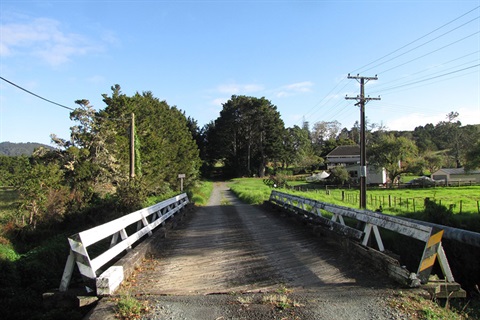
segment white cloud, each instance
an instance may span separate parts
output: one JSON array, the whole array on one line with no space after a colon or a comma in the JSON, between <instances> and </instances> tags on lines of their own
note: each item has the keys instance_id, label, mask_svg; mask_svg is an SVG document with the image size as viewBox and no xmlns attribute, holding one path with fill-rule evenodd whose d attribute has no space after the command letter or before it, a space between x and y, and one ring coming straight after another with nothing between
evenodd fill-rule
<instances>
[{"instance_id":1,"label":"white cloud","mask_svg":"<svg viewBox=\"0 0 480 320\"><path fill-rule=\"evenodd\" d=\"M463 124L461 125L474 124L480 124L480 105L475 105L477 106L473 106L470 108L460 108L458 109L459 117L459 121Z\"/></svg>"},{"instance_id":2,"label":"white cloud","mask_svg":"<svg viewBox=\"0 0 480 320\"><path fill-rule=\"evenodd\" d=\"M212 105L221 107L224 103L228 101L229 98L215 98L217 99L213 99L211 102Z\"/></svg>"},{"instance_id":3,"label":"white cloud","mask_svg":"<svg viewBox=\"0 0 480 320\"><path fill-rule=\"evenodd\" d=\"M305 82L301 82L285 85L277 89L275 95L278 97L285 97L301 93L310 92L313 86L313 82L307 81L303 81Z\"/></svg>"},{"instance_id":4,"label":"white cloud","mask_svg":"<svg viewBox=\"0 0 480 320\"><path fill-rule=\"evenodd\" d=\"M220 85L217 87L217 91L223 94L227 94L231 95L235 94L252 93L261 91L264 89L263 86L256 84L241 84L229 83L231 84L226 84Z\"/></svg>"},{"instance_id":5,"label":"white cloud","mask_svg":"<svg viewBox=\"0 0 480 320\"><path fill-rule=\"evenodd\" d=\"M99 51L101 49L92 43L92 41L79 34L69 33L62 31L60 22L52 19L43 18L39 18L27 23L13 23L0 25L0 33L2 36L0 39L0 56L29 55L39 58L53 66L57 66L70 61L73 56L84 55L91 52Z\"/></svg>"},{"instance_id":6,"label":"white cloud","mask_svg":"<svg viewBox=\"0 0 480 320\"><path fill-rule=\"evenodd\" d=\"M391 130L406 131L410 131L419 126L424 126L429 123L435 124L441 121L445 120L445 114L431 114L413 113L407 114L407 112L404 116L398 117L392 120L385 120L384 123L390 131Z\"/></svg>"},{"instance_id":7,"label":"white cloud","mask_svg":"<svg viewBox=\"0 0 480 320\"><path fill-rule=\"evenodd\" d=\"M439 113L433 113L429 114L421 113L406 113L403 117L398 117L392 120L388 120L384 121L389 130L400 130L398 131L406 130L410 131L414 129L419 126L424 126L430 123L434 125L442 121L447 121L446 116L448 112L443 112ZM474 124L480 124L480 107L476 107L468 108L462 108L458 109L459 116L458 119L463 125Z\"/></svg>"}]
</instances>

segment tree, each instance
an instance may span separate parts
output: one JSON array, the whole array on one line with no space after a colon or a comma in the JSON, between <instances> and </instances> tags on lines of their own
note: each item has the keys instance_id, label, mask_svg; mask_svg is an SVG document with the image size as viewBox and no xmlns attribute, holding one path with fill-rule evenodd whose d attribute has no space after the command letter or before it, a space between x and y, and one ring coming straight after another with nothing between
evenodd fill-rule
<instances>
[{"instance_id":1,"label":"tree","mask_svg":"<svg viewBox=\"0 0 480 320\"><path fill-rule=\"evenodd\" d=\"M425 166L431 174L432 174L441 168L443 164L444 158L444 157L441 153L437 152L428 151L424 154L423 158Z\"/></svg>"},{"instance_id":2,"label":"tree","mask_svg":"<svg viewBox=\"0 0 480 320\"><path fill-rule=\"evenodd\" d=\"M260 98L233 95L230 100L225 103L219 117L215 121L214 132L210 132L209 143L213 144L218 150L216 156L218 160L223 159L225 163L225 173L229 176L237 176L257 174L262 178L265 174L267 163L281 161L283 152L283 135L284 125L275 106L264 97Z\"/></svg>"},{"instance_id":3,"label":"tree","mask_svg":"<svg viewBox=\"0 0 480 320\"><path fill-rule=\"evenodd\" d=\"M413 132L413 137L416 144L420 152L434 151L438 150L438 146L434 143L433 138L435 133L434 132L435 127L431 124L427 124L424 126L420 126L415 128Z\"/></svg>"},{"instance_id":4,"label":"tree","mask_svg":"<svg viewBox=\"0 0 480 320\"><path fill-rule=\"evenodd\" d=\"M386 168L390 181L394 182L395 180L400 174L408 171L410 166L414 163L416 154L418 150L414 142L404 137L400 137L396 138L392 133L384 135L374 144L367 150L367 154L369 162L369 165Z\"/></svg>"},{"instance_id":5,"label":"tree","mask_svg":"<svg viewBox=\"0 0 480 320\"><path fill-rule=\"evenodd\" d=\"M22 224L27 225L35 229L39 222L49 222L53 220L60 220L65 211L66 194L66 190L62 184L63 180L63 172L57 163L43 163L41 158L32 156L31 160L32 164L24 168L23 172L19 174L16 180L16 188L19 192L21 201L21 207L28 212L27 220L22 215Z\"/></svg>"},{"instance_id":6,"label":"tree","mask_svg":"<svg viewBox=\"0 0 480 320\"><path fill-rule=\"evenodd\" d=\"M447 120L439 122L435 127L435 133L434 138L437 145L440 150L448 150L448 155L452 157L457 168L461 167L461 141L463 135L461 129L461 121L455 121L459 116L458 112L453 112L453 111L446 115Z\"/></svg>"},{"instance_id":7,"label":"tree","mask_svg":"<svg viewBox=\"0 0 480 320\"><path fill-rule=\"evenodd\" d=\"M128 125L132 112L135 116L136 138L140 146L139 151L141 155L142 178L144 183L135 185L144 185L147 190L141 194L152 195L160 195L179 189L178 174L182 173L186 175L184 182L186 188L195 183L198 178L201 161L199 157L199 150L188 126L192 129L193 121L189 122L182 111L178 110L175 106L169 106L166 101L161 101L150 92L137 93L130 97L122 93L119 85L114 85L110 97L106 94L102 95L107 106L100 114L104 119L104 126L117 133L115 137L115 148L112 153L119 162L119 169L122 174L122 181L128 180L129 162L129 142Z\"/></svg>"},{"instance_id":8,"label":"tree","mask_svg":"<svg viewBox=\"0 0 480 320\"><path fill-rule=\"evenodd\" d=\"M337 120L328 122L324 121L316 122L313 127L311 135L312 137L312 142L320 147L322 146L324 141L335 139L340 131L340 124Z\"/></svg>"},{"instance_id":9,"label":"tree","mask_svg":"<svg viewBox=\"0 0 480 320\"><path fill-rule=\"evenodd\" d=\"M330 179L335 183L341 185L345 183L349 180L349 174L345 167L341 166L336 166L338 167L334 167L331 171L331 176L328 178Z\"/></svg>"},{"instance_id":10,"label":"tree","mask_svg":"<svg viewBox=\"0 0 480 320\"><path fill-rule=\"evenodd\" d=\"M15 177L19 175L24 169L29 164L27 156L8 156L0 155L0 186L13 186L15 181Z\"/></svg>"},{"instance_id":11,"label":"tree","mask_svg":"<svg viewBox=\"0 0 480 320\"><path fill-rule=\"evenodd\" d=\"M66 181L75 197L75 206L80 207L88 204L93 195L105 193L104 189L106 185L110 185L116 180L118 180L118 163L113 153L116 132L111 130L106 126L104 126L104 121L90 104L88 100L83 99L74 102L80 106L70 113L70 119L77 123L69 129L71 130L69 141L51 134L52 141L60 148L55 151L62 164Z\"/></svg>"},{"instance_id":12,"label":"tree","mask_svg":"<svg viewBox=\"0 0 480 320\"><path fill-rule=\"evenodd\" d=\"M477 141L477 142L471 149L467 151L466 156L465 170L469 171L474 170L480 168L480 141Z\"/></svg>"},{"instance_id":13,"label":"tree","mask_svg":"<svg viewBox=\"0 0 480 320\"><path fill-rule=\"evenodd\" d=\"M284 150L282 159L283 167L286 168L290 165L306 169L323 162L321 158L315 155L309 135L308 128L306 129L295 126L292 128L287 128L284 132Z\"/></svg>"}]
</instances>

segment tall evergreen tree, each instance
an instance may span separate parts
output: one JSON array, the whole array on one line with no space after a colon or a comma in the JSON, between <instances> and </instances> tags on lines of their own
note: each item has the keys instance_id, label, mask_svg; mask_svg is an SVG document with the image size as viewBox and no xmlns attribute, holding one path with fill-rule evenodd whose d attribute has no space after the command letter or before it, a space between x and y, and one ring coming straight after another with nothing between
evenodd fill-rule
<instances>
[{"instance_id":1,"label":"tall evergreen tree","mask_svg":"<svg viewBox=\"0 0 480 320\"><path fill-rule=\"evenodd\" d=\"M199 151L196 143L189 128L187 119L184 114L174 106L169 106L166 101L161 101L150 92L137 93L131 97L122 94L120 86L116 85L112 89L112 96L103 95L104 101L107 105L102 114L109 126L118 133L116 143L116 153L121 161L121 166L125 177L127 176L129 160L128 120L133 112L135 116L136 138L140 145L142 168L142 177L147 185L148 193L153 195L160 194L174 190L178 190L178 173L186 174L185 184L186 188L198 179L200 163Z\"/></svg>"},{"instance_id":2,"label":"tall evergreen tree","mask_svg":"<svg viewBox=\"0 0 480 320\"><path fill-rule=\"evenodd\" d=\"M209 143L212 143L218 151L216 157L224 160L225 164L225 173L230 176L240 176L244 175L249 176L256 174L264 177L267 164L271 161L281 161L283 150L283 136L284 124L277 109L268 99L233 95L230 100L225 103L219 117L215 122L214 127L209 136Z\"/></svg>"}]
</instances>

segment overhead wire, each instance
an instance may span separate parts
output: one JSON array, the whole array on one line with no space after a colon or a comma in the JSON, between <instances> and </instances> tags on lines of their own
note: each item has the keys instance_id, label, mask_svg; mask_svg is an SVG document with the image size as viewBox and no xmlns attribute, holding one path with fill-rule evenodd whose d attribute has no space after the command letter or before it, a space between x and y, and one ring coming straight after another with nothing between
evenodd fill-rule
<instances>
[{"instance_id":1,"label":"overhead wire","mask_svg":"<svg viewBox=\"0 0 480 320\"><path fill-rule=\"evenodd\" d=\"M439 68L439 66L444 66L455 61L460 60L469 56L480 53L480 50L478 50L473 52L457 58L444 62L440 63L436 65L407 75L381 84L381 85L376 87L378 90L378 88L391 83L400 81L406 78L408 78L431 70L437 68ZM478 61L478 59L477 59L466 62L468 63ZM467 63L462 63L464 64L457 65L456 67L462 66L463 65Z\"/></svg>"},{"instance_id":2,"label":"overhead wire","mask_svg":"<svg viewBox=\"0 0 480 320\"><path fill-rule=\"evenodd\" d=\"M456 18L448 22L428 33L414 40L395 50L371 62L365 65L350 72L350 74L353 74L358 71L368 66L389 56L396 53L397 52L426 37L445 27L467 15L472 12L480 8L480 6L477 6ZM366 70L361 71L364 72L368 70Z\"/></svg>"},{"instance_id":3,"label":"overhead wire","mask_svg":"<svg viewBox=\"0 0 480 320\"><path fill-rule=\"evenodd\" d=\"M385 90L393 91L404 88L412 89L420 86L418 84L422 83L421 86L429 85L438 82L463 76L467 74L455 75L454 77L444 78L444 77L477 67L479 65L474 65L468 67L439 75L435 75L439 73L427 74L423 79L412 82L389 87ZM354 73L386 58L431 35L480 8L480 5L463 14L428 33L385 55L351 72ZM451 33L479 19L480 17L478 16L470 20L445 32L440 35L421 44L388 60L362 71L364 72L385 64L403 56ZM397 65L376 74L382 74L420 59L470 38L480 33L480 30L469 35L415 58ZM332 95L329 100L322 104L321 104L326 98L340 84L338 84L318 103L307 113L311 113L318 105L320 105L317 111L313 112L312 115L317 113L320 109L328 104L332 99ZM443 65L455 61L460 60L466 57L479 52L478 50L469 54L458 57L442 64ZM426 70L393 80L387 83L397 82L403 79L408 78L419 73L428 71L428 69ZM345 107L333 114L337 116L344 113ZM439 78L443 78L439 81L431 82L427 84L423 84L425 82ZM338 101L330 110L332 110L339 105ZM342 90L348 85L346 84L339 90ZM456 66L458 67L467 64L465 63ZM447 69L448 70L454 68L454 67ZM340 92L338 91L335 95L336 95ZM382 90L382 96L384 93Z\"/></svg>"},{"instance_id":4,"label":"overhead wire","mask_svg":"<svg viewBox=\"0 0 480 320\"><path fill-rule=\"evenodd\" d=\"M0 76L0 79L17 88L23 91L40 99L63 108L71 111L75 111L76 109L69 107L51 100L43 97L29 90L28 90L21 86L5 78ZM94 117L101 119L125 121L130 119L124 118L114 118L104 117L97 114L95 114Z\"/></svg>"},{"instance_id":5,"label":"overhead wire","mask_svg":"<svg viewBox=\"0 0 480 320\"><path fill-rule=\"evenodd\" d=\"M45 98L26 89L0 76L0 79L8 83L13 86L17 87L17 88L26 92L38 98L48 102L50 103L69 110L74 111L75 109L69 107L64 105Z\"/></svg>"},{"instance_id":6,"label":"overhead wire","mask_svg":"<svg viewBox=\"0 0 480 320\"><path fill-rule=\"evenodd\" d=\"M472 74L478 73L478 71L473 71L471 72L462 74L451 77L438 80L434 82L418 85L412 87L408 84L406 84L396 87L395 89L391 88L388 90L395 90L392 92L382 92L382 96L388 95L390 94L402 92L408 90L414 89L438 83L457 78ZM423 82L432 79L421 80L420 82ZM396 90L398 89L405 88L406 86L406 89L402 90Z\"/></svg>"},{"instance_id":7,"label":"overhead wire","mask_svg":"<svg viewBox=\"0 0 480 320\"><path fill-rule=\"evenodd\" d=\"M429 55L444 49L460 42L480 33L480 31L477 31L465 37L450 43L444 46L429 52L425 54L398 65L390 68L386 70L380 72L377 74L383 74L387 72L415 61L425 57Z\"/></svg>"},{"instance_id":8,"label":"overhead wire","mask_svg":"<svg viewBox=\"0 0 480 320\"><path fill-rule=\"evenodd\" d=\"M391 88L382 89L383 92L403 87L408 86L414 85L420 83L434 79L446 76L452 74L467 70L480 66L480 64L476 64L468 67L457 70L439 75L416 81L407 83L401 85L390 87Z\"/></svg>"}]
</instances>

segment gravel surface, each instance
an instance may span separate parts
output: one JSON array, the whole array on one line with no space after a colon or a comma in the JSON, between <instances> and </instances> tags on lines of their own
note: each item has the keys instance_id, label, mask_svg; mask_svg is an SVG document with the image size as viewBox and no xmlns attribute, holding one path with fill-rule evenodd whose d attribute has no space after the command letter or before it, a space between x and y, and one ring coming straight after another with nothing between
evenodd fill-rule
<instances>
[{"instance_id":1,"label":"gravel surface","mask_svg":"<svg viewBox=\"0 0 480 320\"><path fill-rule=\"evenodd\" d=\"M181 222L166 238L161 250L145 262L123 288L148 304L148 311L142 319L183 319L187 320L218 319L409 319L404 315L389 306L388 299L395 294L396 286L384 276L373 272L341 251L341 247L326 237L316 237L300 226L269 212L239 202L228 189L225 183L214 183L214 191L207 207L199 209Z\"/></svg>"}]
</instances>

